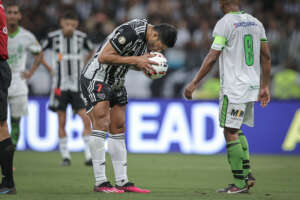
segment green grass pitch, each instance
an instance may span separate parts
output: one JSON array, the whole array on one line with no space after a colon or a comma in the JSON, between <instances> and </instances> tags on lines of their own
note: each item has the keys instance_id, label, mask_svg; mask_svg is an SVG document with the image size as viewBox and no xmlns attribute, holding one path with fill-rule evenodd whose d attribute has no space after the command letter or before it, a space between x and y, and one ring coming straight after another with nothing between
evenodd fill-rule
<instances>
[{"instance_id":1,"label":"green grass pitch","mask_svg":"<svg viewBox=\"0 0 300 200\"><path fill-rule=\"evenodd\" d=\"M150 194L135 194L131 193L119 194L114 194L96 193L92 192L94 180L92 168L83 165L83 153L72 153L72 165L69 167L60 167L60 156L58 152L42 153L26 151L27 152L16 152L15 161L15 180L17 188L17 195L12 196L4 195L0 195L0 199L35 200L115 200L119 199L126 200L210 200L232 199L261 200L300 200L300 156L253 156L251 160L253 172L257 179L256 187L252 189L249 194L237 194L233 195L223 194L218 194L214 191L232 182L232 176L226 160L226 155L215 155L211 156L170 154L163 155L129 154L128 159L128 173L131 180L139 186L152 190ZM114 182L111 160L107 159L107 173L108 179Z\"/></svg>"}]
</instances>

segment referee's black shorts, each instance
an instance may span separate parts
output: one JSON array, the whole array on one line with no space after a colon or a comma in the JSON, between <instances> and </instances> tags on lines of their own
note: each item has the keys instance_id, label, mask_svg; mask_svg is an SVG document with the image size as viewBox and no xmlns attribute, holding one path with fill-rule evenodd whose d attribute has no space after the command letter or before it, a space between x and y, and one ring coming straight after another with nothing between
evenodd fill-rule
<instances>
[{"instance_id":1,"label":"referee's black shorts","mask_svg":"<svg viewBox=\"0 0 300 200\"><path fill-rule=\"evenodd\" d=\"M7 107L8 107L7 103L8 93L8 89L10 85L11 81L11 71L8 64L7 64L6 60L2 60L0 57L0 122L6 121L7 119Z\"/></svg>"}]
</instances>

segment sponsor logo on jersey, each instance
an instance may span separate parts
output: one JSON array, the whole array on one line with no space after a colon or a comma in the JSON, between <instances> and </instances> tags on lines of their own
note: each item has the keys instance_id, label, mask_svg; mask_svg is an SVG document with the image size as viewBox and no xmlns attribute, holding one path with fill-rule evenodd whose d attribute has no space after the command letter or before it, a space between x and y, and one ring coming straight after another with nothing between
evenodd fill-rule
<instances>
[{"instance_id":1,"label":"sponsor logo on jersey","mask_svg":"<svg viewBox=\"0 0 300 200\"><path fill-rule=\"evenodd\" d=\"M238 22L240 23L235 23L233 24L235 28L244 27L252 26L256 26L257 24L254 22Z\"/></svg>"}]
</instances>

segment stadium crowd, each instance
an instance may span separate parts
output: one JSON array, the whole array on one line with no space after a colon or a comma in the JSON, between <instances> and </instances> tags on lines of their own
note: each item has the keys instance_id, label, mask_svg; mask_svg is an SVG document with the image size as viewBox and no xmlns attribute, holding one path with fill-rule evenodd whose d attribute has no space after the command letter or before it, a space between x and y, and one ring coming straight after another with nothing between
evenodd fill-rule
<instances>
[{"instance_id":1,"label":"stadium crowd","mask_svg":"<svg viewBox=\"0 0 300 200\"><path fill-rule=\"evenodd\" d=\"M212 29L219 18L223 15L218 7L218 0L163 0L19 0L23 13L22 26L34 33L39 40L43 39L49 31L59 28L59 19L66 10L75 9L80 18L80 25L79 29L87 33L93 42L96 50L99 43L117 26L123 22L135 18L147 18L151 24L166 22L176 25L178 29L178 41L175 48L166 52L169 64L169 71L164 78L153 81L144 76L133 71L128 74L127 85L129 97L136 98L162 97L167 98L181 98L184 85L189 82L198 69L212 42ZM300 59L298 55L300 51L300 0L242 0L242 10L252 14L264 23L272 54L272 96L281 99L289 99L300 98ZM31 95L48 95L50 88L51 77L44 68L40 67L29 83L31 87ZM214 67L213 71L196 93L196 98L217 98L219 86L218 77L218 68ZM51 55L47 55L49 60Z\"/></svg>"}]
</instances>

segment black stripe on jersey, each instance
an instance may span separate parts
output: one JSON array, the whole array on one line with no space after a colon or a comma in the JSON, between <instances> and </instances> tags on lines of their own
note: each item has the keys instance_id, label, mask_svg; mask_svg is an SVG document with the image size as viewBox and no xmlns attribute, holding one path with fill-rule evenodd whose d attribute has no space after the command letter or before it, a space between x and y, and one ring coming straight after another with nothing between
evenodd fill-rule
<instances>
[{"instance_id":1,"label":"black stripe on jersey","mask_svg":"<svg viewBox=\"0 0 300 200\"><path fill-rule=\"evenodd\" d=\"M68 36L67 41L67 53L70 54L71 52L71 45L70 42L71 44L70 39ZM69 58L67 62L68 68L68 75L69 75L73 74L71 72L71 61Z\"/></svg>"},{"instance_id":2,"label":"black stripe on jersey","mask_svg":"<svg viewBox=\"0 0 300 200\"><path fill-rule=\"evenodd\" d=\"M81 75L80 70L80 60L78 60L77 63L77 71L78 85L78 90L81 91L80 84L80 73Z\"/></svg>"},{"instance_id":3,"label":"black stripe on jersey","mask_svg":"<svg viewBox=\"0 0 300 200\"><path fill-rule=\"evenodd\" d=\"M104 82L106 83L109 73L109 70L112 68L109 66L108 65L105 71L105 75Z\"/></svg>"},{"instance_id":4,"label":"black stripe on jersey","mask_svg":"<svg viewBox=\"0 0 300 200\"><path fill-rule=\"evenodd\" d=\"M117 71L118 67L119 66L111 66L110 68L112 69L107 73L109 74L108 77L108 84L113 85L115 82L115 72Z\"/></svg>"},{"instance_id":5,"label":"black stripe on jersey","mask_svg":"<svg viewBox=\"0 0 300 200\"><path fill-rule=\"evenodd\" d=\"M124 68L123 72L120 77L124 77L127 72L128 72L129 68L130 67L125 67L125 70Z\"/></svg>"},{"instance_id":6,"label":"black stripe on jersey","mask_svg":"<svg viewBox=\"0 0 300 200\"><path fill-rule=\"evenodd\" d=\"M58 68L58 77L57 84L57 88L60 88L61 82L61 64L58 60L57 64Z\"/></svg>"},{"instance_id":7,"label":"black stripe on jersey","mask_svg":"<svg viewBox=\"0 0 300 200\"><path fill-rule=\"evenodd\" d=\"M115 76L117 78L119 78L122 73L122 72L124 68L125 67L122 66L118 67L119 69Z\"/></svg>"}]
</instances>

